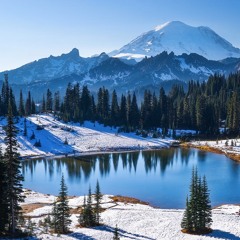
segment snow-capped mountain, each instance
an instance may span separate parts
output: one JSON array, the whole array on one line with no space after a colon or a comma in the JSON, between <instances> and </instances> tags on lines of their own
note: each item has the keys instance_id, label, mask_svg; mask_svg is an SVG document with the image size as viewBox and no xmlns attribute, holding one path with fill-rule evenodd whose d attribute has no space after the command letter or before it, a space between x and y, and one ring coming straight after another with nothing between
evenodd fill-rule
<instances>
[{"instance_id":1,"label":"snow-capped mountain","mask_svg":"<svg viewBox=\"0 0 240 240\"><path fill-rule=\"evenodd\" d=\"M52 56L35 61L22 66L22 67L13 70L0 73L0 79L3 79L3 74L8 72L10 83L21 84L25 83L26 84L34 82L44 81L48 81L68 75L75 74L81 74L96 66L102 62L109 58L109 57L105 52L97 56L86 58L80 57L78 49L74 48L69 53L60 55L56 57Z\"/></svg>"},{"instance_id":2,"label":"snow-capped mountain","mask_svg":"<svg viewBox=\"0 0 240 240\"><path fill-rule=\"evenodd\" d=\"M134 91L140 88L148 86L158 87L165 82L170 81L178 81L186 83L193 79L201 82L207 80L209 76L215 74L215 73L228 75L232 72L235 72L240 62L240 59L225 59L225 61L219 61L209 60L197 54L188 54L176 55L172 52L168 54L166 51L154 57L145 58L140 62L132 66L126 64L117 59L114 61L112 57L103 62L98 66L92 69L86 74L83 77L82 83L92 86L108 86L109 89L121 89L122 91L126 91L130 90Z\"/></svg>"},{"instance_id":3,"label":"snow-capped mountain","mask_svg":"<svg viewBox=\"0 0 240 240\"><path fill-rule=\"evenodd\" d=\"M19 93L20 88L26 95L28 90L35 91L34 96L40 100L42 99L42 95L49 87L53 92L59 90L63 96L68 83L80 83L80 86L87 85L91 91L97 91L100 87L104 86L110 90L116 89L118 93L123 93L129 91L143 92L141 90L148 89L157 90L161 85L169 89L175 83L186 85L188 81L193 80L199 81L201 82L207 80L210 75L216 74L223 74L227 75L238 70L240 65L240 58L230 58L219 61L209 60L197 54L183 54L178 56L172 53L163 52L155 57L145 58L140 62L134 65L127 64L119 59L110 57L83 73L78 74L74 73L55 78L50 81L31 82L30 84L13 84L13 89ZM36 94L35 89L39 89Z\"/></svg>"},{"instance_id":4,"label":"snow-capped mountain","mask_svg":"<svg viewBox=\"0 0 240 240\"><path fill-rule=\"evenodd\" d=\"M52 56L35 61L13 70L0 72L0 81L4 80L4 74L8 72L9 78L9 82L18 95L21 88L26 95L28 90L32 90L38 99L42 99L42 95L49 87L53 92L59 90L63 95L69 82L73 83L78 82L82 85L88 85L90 89L94 91L103 86L111 90L115 89L119 92L134 91L147 88L154 89L164 85L169 87L176 82L186 84L189 80L204 81L212 74L218 73L227 75L233 72L240 71L240 49L234 47L228 42L222 38L209 28L205 27L192 27L180 22L169 22L154 29L142 35L117 51L111 53L112 57L104 53L99 55L86 58L80 56L78 49L75 48L68 53L56 57ZM143 59L137 62L132 59ZM219 60L210 60L212 59L221 59Z\"/></svg>"},{"instance_id":5,"label":"snow-capped mountain","mask_svg":"<svg viewBox=\"0 0 240 240\"><path fill-rule=\"evenodd\" d=\"M143 34L121 48L108 54L111 56L127 59L134 59L138 61L145 57L155 56L163 51L172 52L177 55L180 55L184 53L190 54L191 53L196 53L203 56L208 59L213 60L220 60L225 58L234 57L240 57L240 49L233 47L233 45L221 37L216 33L208 27L193 27L185 24L179 21L172 21L156 27L156 28Z\"/></svg>"}]
</instances>

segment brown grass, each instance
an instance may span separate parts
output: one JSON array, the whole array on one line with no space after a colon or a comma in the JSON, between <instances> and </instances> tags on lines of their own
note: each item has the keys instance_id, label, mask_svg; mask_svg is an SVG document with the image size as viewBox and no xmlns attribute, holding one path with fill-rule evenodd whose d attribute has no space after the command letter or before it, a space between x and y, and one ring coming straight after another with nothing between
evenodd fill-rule
<instances>
[{"instance_id":1,"label":"brown grass","mask_svg":"<svg viewBox=\"0 0 240 240\"><path fill-rule=\"evenodd\" d=\"M226 153L221 150L217 148L212 147L205 145L197 146L190 143L184 143L180 145L183 147L192 148L196 148L202 150L202 151L206 151L218 154L223 154L225 155L232 160L239 162L240 162L240 154L234 153Z\"/></svg>"},{"instance_id":2,"label":"brown grass","mask_svg":"<svg viewBox=\"0 0 240 240\"><path fill-rule=\"evenodd\" d=\"M182 142L181 147L192 148L196 148L202 150L202 151L206 151L219 154L226 154L223 151L217 148L212 147L205 145L199 145L199 146L191 144L192 143L183 143Z\"/></svg>"},{"instance_id":3,"label":"brown grass","mask_svg":"<svg viewBox=\"0 0 240 240\"><path fill-rule=\"evenodd\" d=\"M135 198L131 197L129 197L117 195L118 196L109 197L115 202L122 202L127 203L138 204L149 205L149 203L145 202Z\"/></svg>"},{"instance_id":4,"label":"brown grass","mask_svg":"<svg viewBox=\"0 0 240 240\"><path fill-rule=\"evenodd\" d=\"M240 162L240 154L228 153L227 156L231 159L235 161L236 161Z\"/></svg>"},{"instance_id":5,"label":"brown grass","mask_svg":"<svg viewBox=\"0 0 240 240\"><path fill-rule=\"evenodd\" d=\"M21 205L23 214L26 214L32 212L36 209L46 206L46 204L40 203L35 203L31 204L27 204L22 206Z\"/></svg>"},{"instance_id":6,"label":"brown grass","mask_svg":"<svg viewBox=\"0 0 240 240\"><path fill-rule=\"evenodd\" d=\"M79 207L75 208L70 208L70 214L80 214L82 211L82 207Z\"/></svg>"}]
</instances>

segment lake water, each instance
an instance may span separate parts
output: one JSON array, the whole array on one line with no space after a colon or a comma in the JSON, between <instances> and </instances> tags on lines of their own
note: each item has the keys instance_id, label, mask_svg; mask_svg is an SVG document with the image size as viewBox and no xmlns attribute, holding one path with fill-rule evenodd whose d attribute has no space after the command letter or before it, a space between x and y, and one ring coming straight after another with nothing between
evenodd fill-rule
<instances>
[{"instance_id":1,"label":"lake water","mask_svg":"<svg viewBox=\"0 0 240 240\"><path fill-rule=\"evenodd\" d=\"M173 148L164 150L123 153L105 154L72 158L31 160L22 162L22 170L25 180L23 186L27 188L44 193L54 194L57 195L59 191L61 175L64 174L65 180L68 187L68 195L83 195L88 193L89 186L95 191L96 181L99 181L102 193L107 194L129 196L137 198L148 202L152 205L164 208L185 208L185 200L189 190L192 168L197 167L200 176L206 175L212 203L212 207L218 205L225 203L240 203L240 165L222 155L200 151L196 149L190 149Z\"/></svg>"}]
</instances>

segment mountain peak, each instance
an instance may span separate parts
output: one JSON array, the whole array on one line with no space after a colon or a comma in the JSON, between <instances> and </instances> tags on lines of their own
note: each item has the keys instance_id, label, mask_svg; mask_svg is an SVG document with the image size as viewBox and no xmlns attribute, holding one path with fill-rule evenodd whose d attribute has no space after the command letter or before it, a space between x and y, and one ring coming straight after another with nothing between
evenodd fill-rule
<instances>
[{"instance_id":1,"label":"mountain peak","mask_svg":"<svg viewBox=\"0 0 240 240\"><path fill-rule=\"evenodd\" d=\"M188 25L180 21L170 21L168 22L167 22L161 25L156 26L154 30L157 31L159 31L167 27L172 27L176 28L180 27L184 27L188 26Z\"/></svg>"},{"instance_id":2,"label":"mountain peak","mask_svg":"<svg viewBox=\"0 0 240 240\"><path fill-rule=\"evenodd\" d=\"M186 24L180 21L171 21L158 26L154 29L147 32L141 35L119 49L110 53L110 56L121 58L134 59L137 61L139 61L145 57L155 56L160 53L164 51L171 52L171 51L175 53L175 55L180 55L184 53L188 54L192 53L196 53L210 60L219 60L230 57L240 57L240 49L233 47L231 43L224 39L208 27L201 26L199 27L194 27Z\"/></svg>"},{"instance_id":3,"label":"mountain peak","mask_svg":"<svg viewBox=\"0 0 240 240\"><path fill-rule=\"evenodd\" d=\"M75 56L79 57L80 55L79 54L79 50L77 48L73 48L68 54L68 55Z\"/></svg>"}]
</instances>

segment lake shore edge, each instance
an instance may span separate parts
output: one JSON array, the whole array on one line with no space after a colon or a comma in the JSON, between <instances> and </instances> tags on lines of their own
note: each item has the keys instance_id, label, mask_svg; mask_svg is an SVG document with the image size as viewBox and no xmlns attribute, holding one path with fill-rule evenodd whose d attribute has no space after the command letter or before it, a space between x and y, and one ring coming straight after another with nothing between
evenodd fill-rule
<instances>
[{"instance_id":1,"label":"lake shore edge","mask_svg":"<svg viewBox=\"0 0 240 240\"><path fill-rule=\"evenodd\" d=\"M240 163L240 152L234 152L230 151L231 149L226 148L222 148L214 146L211 146L207 144L200 144L197 142L184 142L180 144L181 147L186 148L195 148L203 151L210 152L218 154L222 154L226 156L228 158L239 163Z\"/></svg>"}]
</instances>

